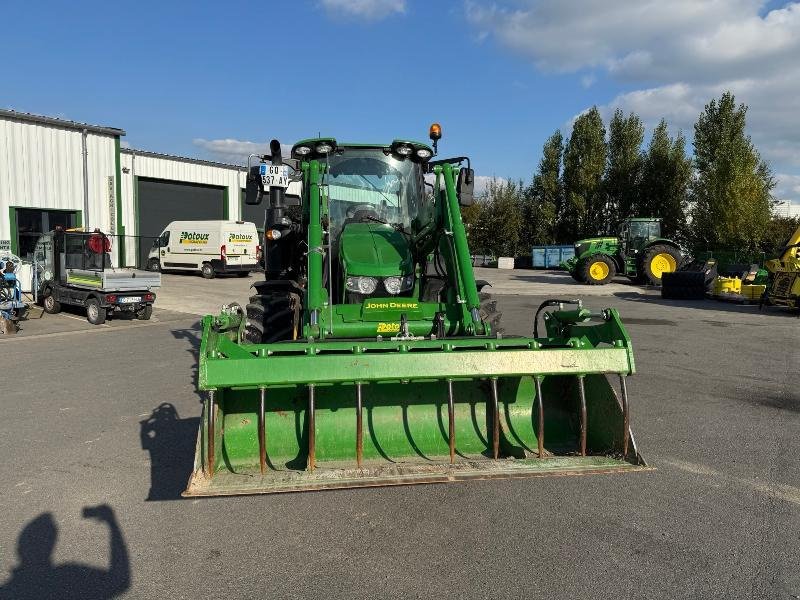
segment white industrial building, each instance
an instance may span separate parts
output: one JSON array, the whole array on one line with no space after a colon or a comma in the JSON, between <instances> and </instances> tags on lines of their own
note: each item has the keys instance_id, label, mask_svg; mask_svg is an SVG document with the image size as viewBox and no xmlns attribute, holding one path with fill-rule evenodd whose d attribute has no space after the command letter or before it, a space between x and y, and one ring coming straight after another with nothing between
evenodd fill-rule
<instances>
[{"instance_id":1,"label":"white industrial building","mask_svg":"<svg viewBox=\"0 0 800 600\"><path fill-rule=\"evenodd\" d=\"M105 233L116 236L112 254L115 265L140 266L154 238L172 220L235 219L263 222L263 208L244 206L242 200L246 171L244 167L129 149L120 147L125 130L0 109L0 250L5 247L24 258L31 253L38 234L58 226L98 228Z\"/></svg>"}]
</instances>

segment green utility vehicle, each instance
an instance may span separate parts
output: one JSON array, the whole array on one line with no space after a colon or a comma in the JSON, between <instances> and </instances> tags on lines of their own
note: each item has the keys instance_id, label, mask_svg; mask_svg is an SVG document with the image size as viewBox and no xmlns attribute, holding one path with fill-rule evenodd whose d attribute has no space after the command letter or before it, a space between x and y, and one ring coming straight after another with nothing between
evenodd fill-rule
<instances>
[{"instance_id":1,"label":"green utility vehicle","mask_svg":"<svg viewBox=\"0 0 800 600\"><path fill-rule=\"evenodd\" d=\"M683 254L677 242L661 237L661 221L656 218L630 218L623 221L618 237L604 237L583 239L575 242L575 256L561 264L578 282L593 285L606 285L618 273L638 282L653 285L660 285L663 273L676 271L683 261Z\"/></svg>"},{"instance_id":2,"label":"green utility vehicle","mask_svg":"<svg viewBox=\"0 0 800 600\"><path fill-rule=\"evenodd\" d=\"M373 144L342 143L328 137L297 142L285 161L277 139L248 171L246 203L265 203L265 280L258 282L246 308L229 304L217 316L204 316L198 369L200 389L207 391L192 474L185 496L205 496L456 481L467 479L638 470L646 467L630 435L626 377L635 371L630 340L615 309L593 312L572 299L548 299L530 319L533 336L503 336L495 304L475 280L459 207L472 203L474 175L467 157L433 160L441 130L437 124L430 129L433 145L404 140ZM294 180L303 182L301 197L286 196L285 189ZM539 335L540 320L547 331Z\"/></svg>"}]
</instances>

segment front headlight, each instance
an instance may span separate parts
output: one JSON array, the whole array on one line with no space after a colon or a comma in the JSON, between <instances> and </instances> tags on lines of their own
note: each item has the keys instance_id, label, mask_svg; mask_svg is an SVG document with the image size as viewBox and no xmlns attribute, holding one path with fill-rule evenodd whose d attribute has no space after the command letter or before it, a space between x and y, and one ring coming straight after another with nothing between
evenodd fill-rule
<instances>
[{"instance_id":1,"label":"front headlight","mask_svg":"<svg viewBox=\"0 0 800 600\"><path fill-rule=\"evenodd\" d=\"M346 286L347 290L365 295L371 294L376 290L378 281L373 277L346 277Z\"/></svg>"},{"instance_id":2,"label":"front headlight","mask_svg":"<svg viewBox=\"0 0 800 600\"><path fill-rule=\"evenodd\" d=\"M403 291L406 291L412 288L414 284L414 276L411 275L401 277L397 276L387 277L383 279L383 285L388 294L396 295Z\"/></svg>"}]
</instances>

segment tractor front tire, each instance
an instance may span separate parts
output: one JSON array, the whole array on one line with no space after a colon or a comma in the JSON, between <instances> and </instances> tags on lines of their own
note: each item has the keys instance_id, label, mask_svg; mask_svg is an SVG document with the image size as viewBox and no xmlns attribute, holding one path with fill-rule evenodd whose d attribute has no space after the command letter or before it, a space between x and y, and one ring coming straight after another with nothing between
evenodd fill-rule
<instances>
[{"instance_id":1,"label":"tractor front tire","mask_svg":"<svg viewBox=\"0 0 800 600\"><path fill-rule=\"evenodd\" d=\"M663 244L656 244L643 250L640 254L638 269L638 278L645 283L651 285L660 286L663 273L670 272L676 272L683 259L679 250L671 246Z\"/></svg>"},{"instance_id":2,"label":"tractor front tire","mask_svg":"<svg viewBox=\"0 0 800 600\"><path fill-rule=\"evenodd\" d=\"M248 343L258 344L294 340L299 333L300 298L297 294L282 292L274 292L270 293L252 296L246 307L246 325L244 337Z\"/></svg>"},{"instance_id":3,"label":"tractor front tire","mask_svg":"<svg viewBox=\"0 0 800 600\"><path fill-rule=\"evenodd\" d=\"M616 267L613 260L609 256L602 254L598 254L582 260L578 267L579 272L583 282L592 285L604 285L609 283L616 274Z\"/></svg>"}]
</instances>

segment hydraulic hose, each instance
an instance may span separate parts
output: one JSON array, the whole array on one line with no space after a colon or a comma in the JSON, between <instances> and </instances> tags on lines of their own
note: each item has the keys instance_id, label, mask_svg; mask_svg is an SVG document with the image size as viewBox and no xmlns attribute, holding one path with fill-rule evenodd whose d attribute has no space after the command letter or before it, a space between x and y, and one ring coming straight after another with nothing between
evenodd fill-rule
<instances>
[{"instance_id":1,"label":"hydraulic hose","mask_svg":"<svg viewBox=\"0 0 800 600\"><path fill-rule=\"evenodd\" d=\"M578 299L548 299L540 304L535 314L533 328L533 337L538 339L538 326L540 313L546 308L563 304L569 304L580 305L581 301Z\"/></svg>"}]
</instances>

